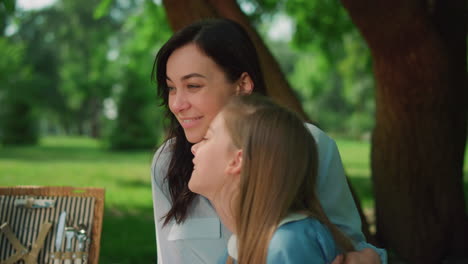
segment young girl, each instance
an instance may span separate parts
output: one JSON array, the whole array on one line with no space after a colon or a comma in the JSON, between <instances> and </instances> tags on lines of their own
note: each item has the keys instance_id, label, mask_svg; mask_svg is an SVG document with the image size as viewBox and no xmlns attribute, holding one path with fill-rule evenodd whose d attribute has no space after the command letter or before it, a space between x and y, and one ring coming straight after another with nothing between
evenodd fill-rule
<instances>
[{"instance_id":1,"label":"young girl","mask_svg":"<svg viewBox=\"0 0 468 264\"><path fill-rule=\"evenodd\" d=\"M315 141L301 120L294 114L262 97L252 96L239 96L233 98L214 119L202 141L192 146L194 169L188 186L191 190L204 196L209 199L225 224L234 234L228 245L228 263L235 261L239 263L280 263L284 264L301 263L331 263L340 252L345 252L354 250L351 240L329 221L322 208L316 194L316 184L318 167L317 151ZM226 256L219 261L226 264Z\"/></svg>"},{"instance_id":2,"label":"young girl","mask_svg":"<svg viewBox=\"0 0 468 264\"><path fill-rule=\"evenodd\" d=\"M235 22L224 19L212 19L194 23L175 33L158 52L153 69L158 88L158 93L166 110L170 122L168 140L162 145L154 156L151 173L152 177L153 202L156 232L158 264L213 264L223 253L231 233L220 221L219 217L208 200L190 191L188 185L193 169L191 147L202 140L210 123L232 96L255 93L266 94L263 76L254 46L245 30ZM317 142L318 156L318 172L317 191L320 202L330 220L352 239L358 250L347 255L348 259L365 259L367 263L380 263L378 252L382 252L366 242L361 230L361 221L346 181L339 153L334 141L317 127L307 123L307 127ZM218 160L212 160L212 166L216 165Z\"/></svg>"}]
</instances>

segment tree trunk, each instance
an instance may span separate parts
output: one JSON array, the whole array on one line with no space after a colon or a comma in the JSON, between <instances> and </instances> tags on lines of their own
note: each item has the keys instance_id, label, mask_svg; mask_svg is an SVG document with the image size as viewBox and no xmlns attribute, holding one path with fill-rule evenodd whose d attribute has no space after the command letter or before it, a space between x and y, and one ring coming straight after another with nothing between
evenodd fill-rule
<instances>
[{"instance_id":1,"label":"tree trunk","mask_svg":"<svg viewBox=\"0 0 468 264\"><path fill-rule=\"evenodd\" d=\"M268 94L277 102L299 113L303 118L308 119L300 103L281 70L279 65L256 31L251 25L246 15L241 10L235 0L164 0L163 2L167 12L166 12L171 28L175 31L199 19L213 17L224 17L235 21L244 26L253 41L258 53L266 84Z\"/></svg>"},{"instance_id":2,"label":"tree trunk","mask_svg":"<svg viewBox=\"0 0 468 264\"><path fill-rule=\"evenodd\" d=\"M96 139L100 138L101 134L101 123L100 116L102 111L102 107L100 102L100 98L93 96L90 103L90 134L92 138Z\"/></svg>"},{"instance_id":3,"label":"tree trunk","mask_svg":"<svg viewBox=\"0 0 468 264\"><path fill-rule=\"evenodd\" d=\"M463 163L467 132L466 25L466 0L438 1L412 1L408 0L388 1L381 0L367 1L341 0L370 47L374 62L374 71L377 85L376 96L376 124L373 135L372 150L372 172L376 203L377 237L383 245L411 263L441 263L455 257L466 257L468 253L467 232L467 220L463 190Z\"/></svg>"}]
</instances>

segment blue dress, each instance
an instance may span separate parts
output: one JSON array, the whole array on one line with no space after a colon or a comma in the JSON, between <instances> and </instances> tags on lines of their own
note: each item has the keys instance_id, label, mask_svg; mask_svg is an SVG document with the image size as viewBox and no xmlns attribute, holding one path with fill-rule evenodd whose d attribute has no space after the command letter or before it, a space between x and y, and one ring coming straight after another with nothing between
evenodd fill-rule
<instances>
[{"instance_id":1,"label":"blue dress","mask_svg":"<svg viewBox=\"0 0 468 264\"><path fill-rule=\"evenodd\" d=\"M331 263L339 253L338 249L332 236L327 227L314 218L307 217L299 220L283 221L274 234L269 244L266 264L292 264L315 263L319 264L324 263ZM225 263L229 254L235 258L237 257L237 248L233 254L230 248L218 262L218 264Z\"/></svg>"}]
</instances>

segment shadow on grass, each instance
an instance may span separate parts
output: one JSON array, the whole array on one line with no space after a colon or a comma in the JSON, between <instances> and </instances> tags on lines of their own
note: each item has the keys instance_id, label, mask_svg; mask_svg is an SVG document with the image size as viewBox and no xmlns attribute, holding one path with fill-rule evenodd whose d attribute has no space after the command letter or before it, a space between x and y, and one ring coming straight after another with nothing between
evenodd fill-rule
<instances>
[{"instance_id":1,"label":"shadow on grass","mask_svg":"<svg viewBox=\"0 0 468 264\"><path fill-rule=\"evenodd\" d=\"M156 263L156 253L155 230L153 216L153 210L151 206L148 208L136 208L130 212L118 210L117 208L109 208L105 210L103 222L103 227L101 241L100 259L99 263L106 264L122 264L145 263Z\"/></svg>"}]
</instances>

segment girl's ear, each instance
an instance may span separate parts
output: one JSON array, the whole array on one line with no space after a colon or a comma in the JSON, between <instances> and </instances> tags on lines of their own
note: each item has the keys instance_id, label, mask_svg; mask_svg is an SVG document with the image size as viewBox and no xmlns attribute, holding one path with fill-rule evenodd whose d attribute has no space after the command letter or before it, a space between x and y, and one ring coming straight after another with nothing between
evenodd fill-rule
<instances>
[{"instance_id":1,"label":"girl's ear","mask_svg":"<svg viewBox=\"0 0 468 264\"><path fill-rule=\"evenodd\" d=\"M254 84L250 76L247 72L243 72L240 77L238 81L238 84L236 90L236 95L247 95L252 93L254 86Z\"/></svg>"},{"instance_id":2,"label":"girl's ear","mask_svg":"<svg viewBox=\"0 0 468 264\"><path fill-rule=\"evenodd\" d=\"M227 174L234 175L239 175L241 171L242 167L242 153L243 153L242 149L238 149L240 150L236 150L233 158L229 163L226 169Z\"/></svg>"}]
</instances>

